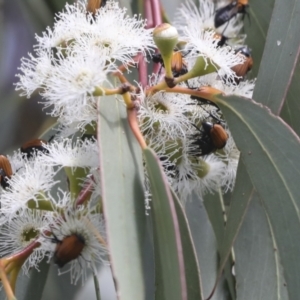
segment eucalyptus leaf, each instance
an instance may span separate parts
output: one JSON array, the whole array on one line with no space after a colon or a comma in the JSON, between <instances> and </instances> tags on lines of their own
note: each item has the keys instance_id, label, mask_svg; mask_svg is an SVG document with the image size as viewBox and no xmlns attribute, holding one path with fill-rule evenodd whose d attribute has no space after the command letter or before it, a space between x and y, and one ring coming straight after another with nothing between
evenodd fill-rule
<instances>
[{"instance_id":1,"label":"eucalyptus leaf","mask_svg":"<svg viewBox=\"0 0 300 300\"><path fill-rule=\"evenodd\" d=\"M127 119L125 106L113 97L101 97L98 104L99 111L98 132L98 137L100 157L102 196L107 229L107 238L113 275L115 279L117 291L118 299L124 300L141 299L145 299L145 279L143 267L143 245L145 240L146 230L146 219L144 201L144 196L142 183L143 179L142 159L140 149L130 130Z\"/></svg>"},{"instance_id":2,"label":"eucalyptus leaf","mask_svg":"<svg viewBox=\"0 0 300 300\"><path fill-rule=\"evenodd\" d=\"M217 241L221 244L222 241L224 236L225 226L225 220L226 218L225 213L225 209L223 205L223 196L221 191L218 192L220 193L209 194L205 195L203 201L206 210L215 233Z\"/></svg>"},{"instance_id":3,"label":"eucalyptus leaf","mask_svg":"<svg viewBox=\"0 0 300 300\"><path fill-rule=\"evenodd\" d=\"M282 108L280 115L295 131L299 136L300 134L300 120L299 116L300 112L300 103L299 99L300 91L300 84L299 86L300 78L300 62L298 57L298 62L287 94L286 99Z\"/></svg>"},{"instance_id":4,"label":"eucalyptus leaf","mask_svg":"<svg viewBox=\"0 0 300 300\"><path fill-rule=\"evenodd\" d=\"M200 273L199 266L196 254L195 248L192 237L187 218L183 208L179 200L174 192L172 192L172 195L174 202L178 219L181 237L183 251L185 270L185 275L187 279L187 284L188 300L200 299L198 300L204 299L202 293Z\"/></svg>"},{"instance_id":5,"label":"eucalyptus leaf","mask_svg":"<svg viewBox=\"0 0 300 300\"><path fill-rule=\"evenodd\" d=\"M205 208L201 199L195 194L193 194L187 201L185 208L194 244L196 251L199 264L202 287L204 298L206 300L214 286L218 273L218 265L219 261L218 246L216 238ZM224 287L224 281L222 277L218 282L218 285L214 294L211 300L218 300L227 299Z\"/></svg>"},{"instance_id":6,"label":"eucalyptus leaf","mask_svg":"<svg viewBox=\"0 0 300 300\"><path fill-rule=\"evenodd\" d=\"M222 246L227 218L223 202L224 201L221 189L219 193L209 194L205 195L203 202L207 213L213 228L216 237L218 249L219 253ZM232 257L229 257L224 268L224 276L227 282L227 283L232 300L236 298L235 285L235 279L231 271L231 267L233 264Z\"/></svg>"},{"instance_id":7,"label":"eucalyptus leaf","mask_svg":"<svg viewBox=\"0 0 300 300\"><path fill-rule=\"evenodd\" d=\"M287 288L290 299L297 299L299 293L298 284L300 280L300 241L298 238L300 235L300 226L299 209L300 193L298 180L294 180L300 176L300 144L298 136L279 118L275 116L266 108L258 104L251 100L235 96L226 97L218 96L216 100L217 105L221 108L237 146L241 152L241 158L246 167L253 185L257 191L264 205L271 224L278 247L279 254L283 267L284 275L287 282Z\"/></svg>"},{"instance_id":8,"label":"eucalyptus leaf","mask_svg":"<svg viewBox=\"0 0 300 300\"><path fill-rule=\"evenodd\" d=\"M280 269L280 264L277 258L277 251L274 245L272 235L267 217L258 197L258 193L255 193L247 211L246 215L238 236L234 247L236 260L235 267L237 286L237 298L245 300L269 299L272 300L288 300L287 292Z\"/></svg>"},{"instance_id":9,"label":"eucalyptus leaf","mask_svg":"<svg viewBox=\"0 0 300 300\"><path fill-rule=\"evenodd\" d=\"M249 8L247 9L249 13L249 17L245 17L244 26L244 30L247 36L246 41L247 45L249 45L254 62L253 67L249 75L253 78L257 76L259 69L265 45L267 34L275 0L263 0L265 1L257 0L250 0L249 3Z\"/></svg>"},{"instance_id":10,"label":"eucalyptus leaf","mask_svg":"<svg viewBox=\"0 0 300 300\"><path fill-rule=\"evenodd\" d=\"M186 281L185 274L183 252L180 235L179 226L172 195L164 174L162 169L159 164L158 158L150 148L147 148L143 151L150 183L152 196L151 207L151 213L153 217L155 255L156 275L156 300L162 299L183 300L187 299Z\"/></svg>"},{"instance_id":11,"label":"eucalyptus leaf","mask_svg":"<svg viewBox=\"0 0 300 300\"><path fill-rule=\"evenodd\" d=\"M219 271L216 277L215 287L212 287L211 291L211 295L215 294L215 289L217 285L223 271L226 266L226 278L230 278L229 275L231 271L230 266L226 265L230 256L234 242L238 234L246 213L247 209L252 198L253 192L253 187L251 183L247 172L242 162L240 162L238 166L237 174L237 178L234 191L231 196L230 206L229 211L227 218L226 227L223 238L221 246L219 246L220 260L219 267Z\"/></svg>"},{"instance_id":12,"label":"eucalyptus leaf","mask_svg":"<svg viewBox=\"0 0 300 300\"><path fill-rule=\"evenodd\" d=\"M263 57L258 76L253 96L254 99L263 104L268 106L275 114L279 114L287 93L289 89L299 55L300 39L299 31L300 17L300 1L296 0L292 0L288 3L284 0L276 0L265 47Z\"/></svg>"}]
</instances>

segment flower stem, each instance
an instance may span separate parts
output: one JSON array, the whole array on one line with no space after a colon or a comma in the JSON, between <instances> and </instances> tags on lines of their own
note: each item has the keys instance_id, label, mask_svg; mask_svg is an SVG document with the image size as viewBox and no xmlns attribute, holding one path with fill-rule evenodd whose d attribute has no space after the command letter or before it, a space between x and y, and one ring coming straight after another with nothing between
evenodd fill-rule
<instances>
[{"instance_id":1,"label":"flower stem","mask_svg":"<svg viewBox=\"0 0 300 300\"><path fill-rule=\"evenodd\" d=\"M93 274L94 283L96 298L97 300L101 300L100 288L98 279L94 271Z\"/></svg>"},{"instance_id":2,"label":"flower stem","mask_svg":"<svg viewBox=\"0 0 300 300\"><path fill-rule=\"evenodd\" d=\"M203 98L212 101L210 102L215 102L214 96L218 94L222 94L222 91L208 86L204 86L199 88L200 89L191 89L184 87L180 86L176 86L173 88L166 88L165 91L168 92L184 94L188 94L189 95Z\"/></svg>"},{"instance_id":3,"label":"flower stem","mask_svg":"<svg viewBox=\"0 0 300 300\"><path fill-rule=\"evenodd\" d=\"M2 260L0 260L0 276L2 283L3 286L8 300L16 300L16 298L14 294L11 286L7 277L3 264Z\"/></svg>"},{"instance_id":4,"label":"flower stem","mask_svg":"<svg viewBox=\"0 0 300 300\"><path fill-rule=\"evenodd\" d=\"M89 182L85 185L84 186L79 193L75 202L75 205L78 206L82 204L87 200L88 200L92 193L93 179L91 176L89 179Z\"/></svg>"},{"instance_id":5,"label":"flower stem","mask_svg":"<svg viewBox=\"0 0 300 300\"><path fill-rule=\"evenodd\" d=\"M117 88L113 89L109 89L101 87L95 87L95 91L93 92L93 96L107 96L114 95L118 94L121 95L131 90L132 86L127 84L129 82L126 80L125 84L123 84ZM135 91L135 88L134 89Z\"/></svg>"},{"instance_id":6,"label":"flower stem","mask_svg":"<svg viewBox=\"0 0 300 300\"><path fill-rule=\"evenodd\" d=\"M134 108L132 109L127 109L128 121L132 131L140 145L142 149L148 148L147 147L147 145L142 134L138 125L136 113L136 109Z\"/></svg>"}]
</instances>

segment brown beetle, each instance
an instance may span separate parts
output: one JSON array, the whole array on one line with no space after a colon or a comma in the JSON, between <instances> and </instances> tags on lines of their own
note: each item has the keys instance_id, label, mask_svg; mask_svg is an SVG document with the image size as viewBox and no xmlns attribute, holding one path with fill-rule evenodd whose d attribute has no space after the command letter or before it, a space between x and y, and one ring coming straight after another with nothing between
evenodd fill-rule
<instances>
[{"instance_id":1,"label":"brown beetle","mask_svg":"<svg viewBox=\"0 0 300 300\"><path fill-rule=\"evenodd\" d=\"M192 151L193 154L203 156L203 155L207 155L217 150L217 149L221 149L225 147L228 139L228 135L227 133L221 124L216 124L209 122L202 122L202 129L199 129L196 125L192 125L198 130L200 134L198 134L194 135L194 140L192 144L198 147Z\"/></svg>"},{"instance_id":2,"label":"brown beetle","mask_svg":"<svg viewBox=\"0 0 300 300\"><path fill-rule=\"evenodd\" d=\"M99 7L104 7L107 1L108 0L89 0L87 4L86 10L89 12L91 12L94 16L96 13L97 9L101 8Z\"/></svg>"},{"instance_id":3,"label":"brown beetle","mask_svg":"<svg viewBox=\"0 0 300 300\"><path fill-rule=\"evenodd\" d=\"M12 174L13 174L10 162L9 161L4 155L0 155L0 183L3 189L7 188L9 185L7 179L11 178Z\"/></svg>"},{"instance_id":4,"label":"brown beetle","mask_svg":"<svg viewBox=\"0 0 300 300\"><path fill-rule=\"evenodd\" d=\"M42 145L48 143L44 140L40 139L33 139L22 145L20 149L23 154L29 158L30 158L37 152L49 153L49 151Z\"/></svg>"},{"instance_id":5,"label":"brown beetle","mask_svg":"<svg viewBox=\"0 0 300 300\"><path fill-rule=\"evenodd\" d=\"M215 124L208 122L203 122L202 125L206 133L209 134L212 141L213 146L217 149L221 149L224 148L228 139L228 135L223 126L219 124Z\"/></svg>"},{"instance_id":6,"label":"brown beetle","mask_svg":"<svg viewBox=\"0 0 300 300\"><path fill-rule=\"evenodd\" d=\"M172 70L173 74L174 77L178 77L187 73L188 72L187 65L183 57L182 52L176 51L174 51L172 56L171 65ZM152 55L152 61L155 63L160 63L163 67L164 65L162 57L160 53L157 53Z\"/></svg>"},{"instance_id":7,"label":"brown beetle","mask_svg":"<svg viewBox=\"0 0 300 300\"><path fill-rule=\"evenodd\" d=\"M245 57L245 61L241 64L236 65L231 68L236 74L238 76L244 78L247 73L252 69L253 64L253 60L251 54L251 50L246 46L244 47L242 47L235 50L235 53L244 57ZM241 79L237 79L236 82L239 83Z\"/></svg>"},{"instance_id":8,"label":"brown beetle","mask_svg":"<svg viewBox=\"0 0 300 300\"><path fill-rule=\"evenodd\" d=\"M223 25L227 22L228 22L239 13L243 15L243 19L246 14L249 16L247 11L246 9L248 6L248 0L239 0L237 1L233 1L227 5L216 10L214 21L215 28L217 28Z\"/></svg>"},{"instance_id":9,"label":"brown beetle","mask_svg":"<svg viewBox=\"0 0 300 300\"><path fill-rule=\"evenodd\" d=\"M57 264L59 268L61 268L66 264L73 260L78 258L81 254L85 246L85 241L82 235L75 233L65 237L61 240L60 240L52 233L54 237L53 240L54 243L57 243L53 258L55 264Z\"/></svg>"}]
</instances>

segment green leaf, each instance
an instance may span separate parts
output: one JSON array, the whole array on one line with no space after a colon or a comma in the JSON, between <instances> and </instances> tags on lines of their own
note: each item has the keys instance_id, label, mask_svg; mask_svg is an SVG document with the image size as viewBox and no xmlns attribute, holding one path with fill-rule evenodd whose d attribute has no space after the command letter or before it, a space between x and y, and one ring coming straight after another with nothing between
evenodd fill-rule
<instances>
[{"instance_id":1,"label":"green leaf","mask_svg":"<svg viewBox=\"0 0 300 300\"><path fill-rule=\"evenodd\" d=\"M300 120L299 116L300 112L300 103L299 99L300 91L300 84L299 86L300 78L300 62L298 58L298 62L293 76L292 81L287 94L286 101L285 101L282 109L280 115L295 131L299 136L300 134Z\"/></svg>"},{"instance_id":2,"label":"green leaf","mask_svg":"<svg viewBox=\"0 0 300 300\"><path fill-rule=\"evenodd\" d=\"M98 137L100 153L101 178L103 203L107 229L107 236L112 269L116 282L118 296L120 300L145 299L145 294L143 263L143 244L145 239L146 229L146 220L143 188L142 181L143 175L141 151L129 127L124 105L112 97L101 97L98 104L99 110L98 133Z\"/></svg>"},{"instance_id":3,"label":"green leaf","mask_svg":"<svg viewBox=\"0 0 300 300\"><path fill-rule=\"evenodd\" d=\"M272 234L269 227L269 223L267 217L256 192L254 194L238 236L234 247L236 260L235 266L237 286L237 295L238 299L249 300L264 299L281 300L288 299L286 287L284 285L277 255L276 247L272 238Z\"/></svg>"},{"instance_id":4,"label":"green leaf","mask_svg":"<svg viewBox=\"0 0 300 300\"><path fill-rule=\"evenodd\" d=\"M249 6L248 10L250 16L245 18L244 23L245 32L247 35L246 43L251 49L251 54L253 58L254 62L253 67L249 75L253 78L257 76L261 61L263 53L267 35L267 33L272 13L274 4L274 0L263 0L265 1L257 0L249 0Z\"/></svg>"},{"instance_id":5,"label":"green leaf","mask_svg":"<svg viewBox=\"0 0 300 300\"><path fill-rule=\"evenodd\" d=\"M156 299L163 299L182 300L187 299L186 281L184 265L183 252L180 235L179 226L172 195L165 176L160 166L159 161L155 154L149 147L143 151L150 183L151 187L152 198L151 205L152 205L151 214L153 218L155 254L156 268Z\"/></svg>"},{"instance_id":6,"label":"green leaf","mask_svg":"<svg viewBox=\"0 0 300 300\"><path fill-rule=\"evenodd\" d=\"M236 143L241 152L241 158L246 167L252 182L260 197L264 205L272 227L274 232L274 236L278 246L279 254L283 267L284 273L287 283L287 287L290 299L297 299L299 291L298 286L300 279L300 230L299 208L300 194L299 184L297 178L300 178L300 144L299 139L285 123L279 118L275 116L266 108L261 106L251 100L235 96L227 97L218 96L216 100L217 105L221 108Z\"/></svg>"},{"instance_id":7,"label":"green leaf","mask_svg":"<svg viewBox=\"0 0 300 300\"><path fill-rule=\"evenodd\" d=\"M221 191L219 191L219 193L212 194L208 194L203 197L204 198L203 202L213 228L219 245L222 241L224 236L225 226L225 207L223 207L223 201Z\"/></svg>"},{"instance_id":8,"label":"green leaf","mask_svg":"<svg viewBox=\"0 0 300 300\"><path fill-rule=\"evenodd\" d=\"M296 0L292 0L288 3L284 0L276 0L276 4L273 12L263 56L253 96L254 99L270 108L275 114L279 114L281 108L283 104L292 79L295 67L299 56L300 38L299 32L300 16L300 1Z\"/></svg>"},{"instance_id":9,"label":"green leaf","mask_svg":"<svg viewBox=\"0 0 300 300\"><path fill-rule=\"evenodd\" d=\"M215 283L217 276L219 258L218 255L218 246L214 232L201 198L200 198L194 193L187 202L185 206L186 213L193 239L200 268L201 280L204 299L209 295ZM213 296L211 299L216 300L224 299L224 295L227 291L224 290L224 281L222 277Z\"/></svg>"},{"instance_id":10,"label":"green leaf","mask_svg":"<svg viewBox=\"0 0 300 300\"><path fill-rule=\"evenodd\" d=\"M247 209L252 198L253 191L253 187L245 168L245 166L240 162L238 167L235 188L231 196L230 206L225 230L224 235L221 246L219 246L220 259L219 268L219 273L215 276L216 280L215 286L210 289L211 293L214 293L215 288L224 269L226 266L226 277L229 278L231 271L231 266L225 265L228 263L228 259L231 253L234 242L237 236L245 216Z\"/></svg>"},{"instance_id":11,"label":"green leaf","mask_svg":"<svg viewBox=\"0 0 300 300\"><path fill-rule=\"evenodd\" d=\"M196 255L195 249L188 222L186 215L182 206L179 200L174 192L172 190L172 194L176 210L179 225L182 244L184 260L185 270L185 275L187 279L187 284L188 298L189 300L200 299L198 300L204 299L201 290L201 282L199 266Z\"/></svg>"},{"instance_id":12,"label":"green leaf","mask_svg":"<svg viewBox=\"0 0 300 300\"><path fill-rule=\"evenodd\" d=\"M224 200L223 199L222 191L220 189L219 193L209 194L205 195L203 202L216 237L219 253L222 246L223 238L224 240L225 225L227 218L224 205L223 204ZM224 268L224 276L227 282L228 287L231 295L231 299L236 299L235 284L235 280L233 274L232 276L231 267L233 264L232 257L229 257L226 264Z\"/></svg>"}]
</instances>

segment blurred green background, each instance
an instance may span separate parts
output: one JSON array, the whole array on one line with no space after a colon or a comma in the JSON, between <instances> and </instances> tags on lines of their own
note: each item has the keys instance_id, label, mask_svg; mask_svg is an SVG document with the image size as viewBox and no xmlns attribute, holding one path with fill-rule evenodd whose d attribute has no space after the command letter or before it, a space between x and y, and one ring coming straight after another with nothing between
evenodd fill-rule
<instances>
[{"instance_id":1,"label":"blurred green background","mask_svg":"<svg viewBox=\"0 0 300 300\"><path fill-rule=\"evenodd\" d=\"M39 35L44 31L47 26L52 26L54 14L63 8L67 1L63 0L1 0L0 5L0 105L0 153L6 154L32 138L37 137L56 120L47 117L46 111L42 111L38 102L40 98L38 94L33 95L29 100L20 96L14 89L14 83L19 79L15 75L20 64L21 57L26 56L28 52L32 52L33 46L35 43L35 34Z\"/></svg>"}]
</instances>

